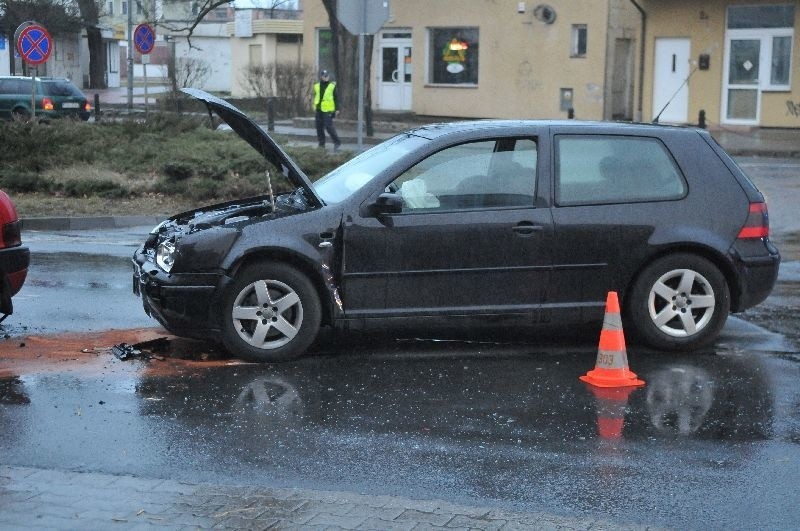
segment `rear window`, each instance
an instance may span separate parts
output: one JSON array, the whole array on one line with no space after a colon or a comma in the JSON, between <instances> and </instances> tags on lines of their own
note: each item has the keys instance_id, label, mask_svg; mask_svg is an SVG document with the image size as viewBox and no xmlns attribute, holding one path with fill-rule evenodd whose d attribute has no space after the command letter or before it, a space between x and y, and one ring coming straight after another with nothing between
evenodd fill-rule
<instances>
[{"instance_id":1,"label":"rear window","mask_svg":"<svg viewBox=\"0 0 800 531\"><path fill-rule=\"evenodd\" d=\"M670 200L682 198L687 190L685 180L665 146L657 138L607 135L556 135L556 161L555 202L561 206Z\"/></svg>"},{"instance_id":2,"label":"rear window","mask_svg":"<svg viewBox=\"0 0 800 531\"><path fill-rule=\"evenodd\" d=\"M61 96L84 97L81 91L74 85L70 82L66 81L49 81L43 83L45 93L52 96Z\"/></svg>"}]
</instances>

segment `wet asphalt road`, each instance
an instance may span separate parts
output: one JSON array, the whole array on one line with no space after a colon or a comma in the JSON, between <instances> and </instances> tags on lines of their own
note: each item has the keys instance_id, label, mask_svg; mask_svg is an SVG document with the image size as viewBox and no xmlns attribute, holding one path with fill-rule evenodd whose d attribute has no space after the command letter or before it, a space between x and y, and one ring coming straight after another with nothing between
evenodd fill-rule
<instances>
[{"instance_id":1,"label":"wet asphalt road","mask_svg":"<svg viewBox=\"0 0 800 531\"><path fill-rule=\"evenodd\" d=\"M290 364L264 365L234 363L169 365L164 361L119 361L107 352L97 352L87 368L72 371L69 358L0 379L0 464L99 472L199 482L231 483L397 495L579 516L602 516L614 521L684 528L800 528L797 486L800 482L800 353L792 338L731 317L718 344L707 352L690 355L667 355L628 348L631 367L648 385L627 395L597 396L577 378L595 364L596 336L576 340L570 331L543 339L514 335L463 341L324 334L312 356ZM31 335L155 326L131 292L129 257L144 229L23 235L35 265L3 329L14 347ZM795 231L791 195L780 186L794 166L763 166L755 159L747 169L765 192L778 198L769 208L784 240L791 243ZM776 310L789 315L789 326L798 329L798 296L790 287L800 282L797 256L783 266ZM197 344L195 348L214 353L210 345Z\"/></svg>"}]
</instances>

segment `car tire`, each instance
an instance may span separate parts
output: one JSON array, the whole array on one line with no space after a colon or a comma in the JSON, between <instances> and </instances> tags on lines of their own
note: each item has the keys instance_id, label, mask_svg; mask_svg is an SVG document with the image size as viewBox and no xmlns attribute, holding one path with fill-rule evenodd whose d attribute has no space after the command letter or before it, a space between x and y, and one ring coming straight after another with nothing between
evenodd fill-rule
<instances>
[{"instance_id":1,"label":"car tire","mask_svg":"<svg viewBox=\"0 0 800 531\"><path fill-rule=\"evenodd\" d=\"M16 122L25 122L30 121L31 115L26 109L22 108L14 108L11 113L12 120Z\"/></svg>"},{"instance_id":2,"label":"car tire","mask_svg":"<svg viewBox=\"0 0 800 531\"><path fill-rule=\"evenodd\" d=\"M708 260L697 255L682 253L659 258L644 269L634 282L626 308L629 322L633 325L635 335L647 345L655 349L671 351L694 350L705 347L712 343L724 325L730 310L730 291L724 276L716 266Z\"/></svg>"},{"instance_id":3,"label":"car tire","mask_svg":"<svg viewBox=\"0 0 800 531\"><path fill-rule=\"evenodd\" d=\"M307 276L287 264L271 262L251 265L242 269L230 286L224 300L223 319L223 344L233 355L249 360L263 362L275 362L291 360L301 356L314 340L319 330L321 319L321 307L319 297L313 285Z\"/></svg>"}]
</instances>

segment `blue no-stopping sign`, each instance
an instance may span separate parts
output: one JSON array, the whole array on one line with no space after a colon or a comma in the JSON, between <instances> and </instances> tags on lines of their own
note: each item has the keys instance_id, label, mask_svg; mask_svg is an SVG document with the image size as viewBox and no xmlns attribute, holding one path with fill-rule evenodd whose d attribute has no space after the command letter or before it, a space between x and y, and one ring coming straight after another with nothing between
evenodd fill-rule
<instances>
[{"instance_id":1,"label":"blue no-stopping sign","mask_svg":"<svg viewBox=\"0 0 800 531\"><path fill-rule=\"evenodd\" d=\"M31 24L20 31L17 42L17 50L22 59L32 65L37 65L46 61L49 57L52 51L52 38L45 28L36 24Z\"/></svg>"},{"instance_id":2,"label":"blue no-stopping sign","mask_svg":"<svg viewBox=\"0 0 800 531\"><path fill-rule=\"evenodd\" d=\"M149 54L153 49L155 42L155 30L148 24L139 24L136 28L133 35L134 48L142 54Z\"/></svg>"}]
</instances>

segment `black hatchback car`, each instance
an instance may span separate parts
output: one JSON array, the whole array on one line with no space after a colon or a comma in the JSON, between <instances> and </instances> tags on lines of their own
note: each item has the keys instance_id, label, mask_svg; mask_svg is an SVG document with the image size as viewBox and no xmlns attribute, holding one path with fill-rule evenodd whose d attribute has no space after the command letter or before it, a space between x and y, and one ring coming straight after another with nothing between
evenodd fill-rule
<instances>
[{"instance_id":1,"label":"black hatchback car","mask_svg":"<svg viewBox=\"0 0 800 531\"><path fill-rule=\"evenodd\" d=\"M287 360L303 353L323 325L350 327L442 324L469 327L489 323L512 326L601 323L608 291L620 293L625 324L646 346L668 350L693 350L712 343L729 315L757 304L768 296L776 279L781 256L770 241L765 198L709 134L702 130L667 126L563 121L478 121L429 125L405 132L361 154L312 184L286 153L261 128L230 104L197 89L184 89L215 112L297 187L293 192L219 204L176 215L157 226L134 256L134 290L142 296L145 311L176 335L219 339L235 355L261 361Z\"/></svg>"}]
</instances>

